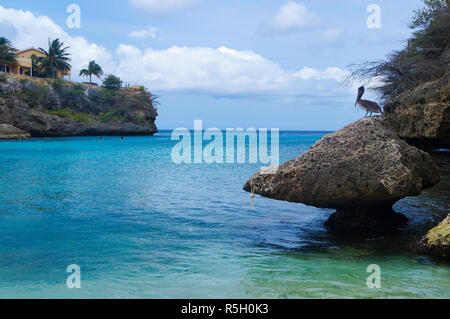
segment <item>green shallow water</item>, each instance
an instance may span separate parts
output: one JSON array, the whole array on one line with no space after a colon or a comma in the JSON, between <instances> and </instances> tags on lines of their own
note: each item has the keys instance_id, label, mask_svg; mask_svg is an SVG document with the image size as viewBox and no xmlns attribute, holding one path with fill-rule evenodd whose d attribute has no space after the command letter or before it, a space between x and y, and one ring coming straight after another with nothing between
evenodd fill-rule
<instances>
[{"instance_id":1,"label":"green shallow water","mask_svg":"<svg viewBox=\"0 0 450 319\"><path fill-rule=\"evenodd\" d=\"M406 198L394 207L410 219L410 223L391 236L367 239L349 239L337 238L327 232L323 224L331 212L302 205L275 201L256 197L254 210L250 210L250 195L242 191L242 183L260 168L260 164L219 164L174 165L169 154L174 144L170 139L170 132L162 132L156 136L128 138L121 142L118 138L77 138L0 142L0 298L336 298L450 298L450 262L432 257L415 255L408 252L407 245L450 211L448 170L444 170L441 184L416 198ZM280 136L280 150L282 162L295 157L306 150L325 134L318 132L282 132ZM66 266L76 264L81 267L82 289L68 289L66 285ZM371 263L381 266L381 289L369 289L366 284L367 268ZM447 153L442 152L435 155L444 167L448 161Z\"/></svg>"}]
</instances>

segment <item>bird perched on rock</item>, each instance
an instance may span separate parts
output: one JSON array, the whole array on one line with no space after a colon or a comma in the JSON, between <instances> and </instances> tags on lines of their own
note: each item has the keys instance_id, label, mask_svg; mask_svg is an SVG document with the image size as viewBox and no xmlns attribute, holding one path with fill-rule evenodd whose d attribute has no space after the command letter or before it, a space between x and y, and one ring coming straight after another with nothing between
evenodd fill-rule
<instances>
[{"instance_id":1,"label":"bird perched on rock","mask_svg":"<svg viewBox=\"0 0 450 319\"><path fill-rule=\"evenodd\" d=\"M355 108L358 104L364 111L365 109L366 113L365 118L370 112L371 117L373 113L378 114L382 114L383 112L380 106L375 102L367 100L363 100L362 97L365 92L365 90L364 86L363 86L359 88L358 93L357 99L355 103Z\"/></svg>"}]
</instances>

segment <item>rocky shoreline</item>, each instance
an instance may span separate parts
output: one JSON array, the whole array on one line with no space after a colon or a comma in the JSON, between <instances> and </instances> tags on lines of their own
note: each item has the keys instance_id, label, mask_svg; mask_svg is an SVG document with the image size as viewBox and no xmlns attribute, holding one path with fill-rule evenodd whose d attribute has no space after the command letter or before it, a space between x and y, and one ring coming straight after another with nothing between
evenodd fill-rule
<instances>
[{"instance_id":1,"label":"rocky shoreline","mask_svg":"<svg viewBox=\"0 0 450 319\"><path fill-rule=\"evenodd\" d=\"M147 92L143 91L95 89L76 84L10 77L1 76L0 81L0 124L3 124L3 128L0 132L0 139L22 139L32 137L60 137L83 136L123 136L152 135L158 132L155 121L158 114Z\"/></svg>"},{"instance_id":2,"label":"rocky shoreline","mask_svg":"<svg viewBox=\"0 0 450 319\"><path fill-rule=\"evenodd\" d=\"M450 257L450 234L449 230L450 226L450 213L440 224L433 228L425 235L419 240L411 244L410 248L414 252L420 254L428 254L438 256Z\"/></svg>"},{"instance_id":3,"label":"rocky shoreline","mask_svg":"<svg viewBox=\"0 0 450 319\"><path fill-rule=\"evenodd\" d=\"M334 231L377 235L393 229L407 221L405 217L393 211L392 206L399 200L405 197L419 195L422 190L432 187L439 182L439 170L429 154L409 145L398 137L383 117L372 117L359 120L334 133L328 135L319 141L305 153L281 166L274 174L268 174L263 171L256 174L244 185L244 190L269 198L300 203L321 208L331 208L336 210L325 225Z\"/></svg>"},{"instance_id":4,"label":"rocky shoreline","mask_svg":"<svg viewBox=\"0 0 450 319\"><path fill-rule=\"evenodd\" d=\"M23 139L27 139L31 137L31 135L30 134L11 125L7 124L0 124L0 140L4 140L15 139L19 140Z\"/></svg>"}]
</instances>

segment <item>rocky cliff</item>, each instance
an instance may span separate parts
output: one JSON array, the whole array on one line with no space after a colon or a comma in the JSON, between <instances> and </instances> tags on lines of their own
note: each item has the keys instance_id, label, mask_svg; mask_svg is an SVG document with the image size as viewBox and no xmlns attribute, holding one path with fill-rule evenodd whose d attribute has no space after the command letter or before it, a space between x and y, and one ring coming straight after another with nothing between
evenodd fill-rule
<instances>
[{"instance_id":1,"label":"rocky cliff","mask_svg":"<svg viewBox=\"0 0 450 319\"><path fill-rule=\"evenodd\" d=\"M94 88L76 84L59 81L31 79L6 76L2 75L0 79L0 124L6 124L11 125L19 129L25 134L29 133L33 137L52 137L114 135L152 135L156 133L157 129L154 122L158 114L151 100L151 94L143 89L139 90L110 90L103 88Z\"/></svg>"},{"instance_id":2,"label":"rocky cliff","mask_svg":"<svg viewBox=\"0 0 450 319\"><path fill-rule=\"evenodd\" d=\"M450 71L445 76L438 80L422 84L415 89L391 98L387 102L384 107L386 119L391 123L393 129L400 137L405 139L409 142L418 146L430 147L450 147Z\"/></svg>"}]
</instances>

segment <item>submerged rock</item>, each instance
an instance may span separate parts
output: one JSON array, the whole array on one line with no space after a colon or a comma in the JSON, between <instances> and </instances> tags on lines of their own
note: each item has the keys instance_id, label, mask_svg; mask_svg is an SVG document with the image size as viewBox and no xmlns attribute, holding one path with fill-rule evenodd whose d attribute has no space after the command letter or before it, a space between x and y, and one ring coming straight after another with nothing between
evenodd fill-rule
<instances>
[{"instance_id":1,"label":"submerged rock","mask_svg":"<svg viewBox=\"0 0 450 319\"><path fill-rule=\"evenodd\" d=\"M412 249L414 252L422 254L428 254L445 257L450 257L450 213L440 224L432 229L419 241L413 244Z\"/></svg>"},{"instance_id":2,"label":"submerged rock","mask_svg":"<svg viewBox=\"0 0 450 319\"><path fill-rule=\"evenodd\" d=\"M332 208L338 210L328 221L326 225L337 231L368 232L378 233L392 229L406 221L405 217L392 211L392 205L403 197L419 195L422 190L436 185L439 181L439 171L429 155L399 139L382 117L372 117L359 120L332 134L327 135L304 154L283 164L275 174L257 173L244 185L244 190L269 198L300 203L321 208Z\"/></svg>"},{"instance_id":3,"label":"submerged rock","mask_svg":"<svg viewBox=\"0 0 450 319\"><path fill-rule=\"evenodd\" d=\"M0 140L5 139L25 139L30 138L30 134L18 128L8 124L0 124Z\"/></svg>"}]
</instances>

